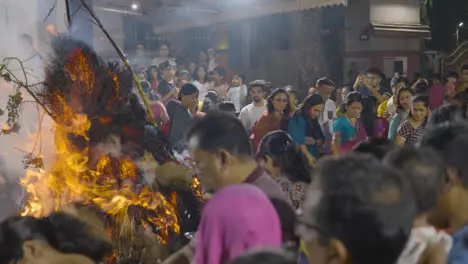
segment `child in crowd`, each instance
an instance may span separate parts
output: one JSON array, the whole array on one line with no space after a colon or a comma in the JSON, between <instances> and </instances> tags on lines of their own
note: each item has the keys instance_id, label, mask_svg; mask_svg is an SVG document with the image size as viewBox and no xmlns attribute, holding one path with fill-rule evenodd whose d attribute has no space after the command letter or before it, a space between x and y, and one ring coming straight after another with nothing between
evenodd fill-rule
<instances>
[{"instance_id":1,"label":"child in crowd","mask_svg":"<svg viewBox=\"0 0 468 264\"><path fill-rule=\"evenodd\" d=\"M235 112L238 113L240 112L242 108L245 104L247 95L247 88L245 84L244 86L244 77L239 73L237 73L232 76L231 86L228 91L227 95L227 99L233 103L235 107Z\"/></svg>"},{"instance_id":2,"label":"child in crowd","mask_svg":"<svg viewBox=\"0 0 468 264\"><path fill-rule=\"evenodd\" d=\"M147 81L147 76L145 71L140 71L137 73L137 77L139 81L145 95L151 98L152 94L151 84Z\"/></svg>"},{"instance_id":3,"label":"child in crowd","mask_svg":"<svg viewBox=\"0 0 468 264\"><path fill-rule=\"evenodd\" d=\"M216 67L212 72L211 77L212 81L210 85L208 90L216 92L218 96L221 100L225 100L227 98L228 84L226 83L227 75L227 70L221 67Z\"/></svg>"}]
</instances>

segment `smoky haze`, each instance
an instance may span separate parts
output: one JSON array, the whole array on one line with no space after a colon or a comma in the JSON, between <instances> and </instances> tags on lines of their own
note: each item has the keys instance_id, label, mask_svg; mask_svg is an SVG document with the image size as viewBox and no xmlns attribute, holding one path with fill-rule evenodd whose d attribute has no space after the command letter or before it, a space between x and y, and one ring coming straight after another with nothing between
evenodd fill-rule
<instances>
[{"instance_id":1,"label":"smoky haze","mask_svg":"<svg viewBox=\"0 0 468 264\"><path fill-rule=\"evenodd\" d=\"M28 83L37 83L42 81L47 57L47 45L50 41L50 34L45 30L48 25L53 25L58 32L63 31L65 27L64 19L65 14L63 1L47 0L0 0L0 60L9 57L16 57L23 61L27 74ZM43 122L39 122L42 113L31 97L22 89L24 99L18 122L21 128L18 134L0 135L0 157L2 161L0 165L0 174L9 181L16 181L26 173L22 161L25 155L34 149L36 154L43 154L45 163L53 157L53 127L50 119L44 117ZM8 116L6 107L9 96L15 92L16 87L11 83L7 83L2 79L0 83L0 108L6 112L0 118L0 125L6 124ZM15 76L24 81L25 79L18 63L14 62L7 65L8 69L12 70ZM37 137L39 133L39 141Z\"/></svg>"}]
</instances>

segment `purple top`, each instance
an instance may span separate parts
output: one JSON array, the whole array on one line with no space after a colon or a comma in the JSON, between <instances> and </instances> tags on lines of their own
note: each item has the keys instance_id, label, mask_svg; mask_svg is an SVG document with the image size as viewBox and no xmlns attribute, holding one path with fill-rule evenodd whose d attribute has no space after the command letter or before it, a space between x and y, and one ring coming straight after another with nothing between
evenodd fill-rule
<instances>
[{"instance_id":1,"label":"purple top","mask_svg":"<svg viewBox=\"0 0 468 264\"><path fill-rule=\"evenodd\" d=\"M195 264L221 264L241 255L248 250L256 248L280 248L282 241L281 225L277 212L268 198L260 189L250 184L238 184L225 187L215 193L213 197L207 202L203 210L200 224L197 231L195 257Z\"/></svg>"},{"instance_id":2,"label":"purple top","mask_svg":"<svg viewBox=\"0 0 468 264\"><path fill-rule=\"evenodd\" d=\"M445 90L444 86L440 83L437 83L432 85L428 93L429 102L429 106L431 110L432 110L438 107L443 104L444 99L445 95Z\"/></svg>"}]
</instances>

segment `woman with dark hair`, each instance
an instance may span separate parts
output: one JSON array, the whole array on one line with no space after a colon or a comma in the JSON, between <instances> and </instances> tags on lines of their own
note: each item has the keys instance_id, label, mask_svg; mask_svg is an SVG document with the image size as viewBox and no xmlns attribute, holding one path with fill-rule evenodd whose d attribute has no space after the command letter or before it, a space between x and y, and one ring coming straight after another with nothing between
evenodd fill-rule
<instances>
[{"instance_id":1,"label":"woman with dark hair","mask_svg":"<svg viewBox=\"0 0 468 264\"><path fill-rule=\"evenodd\" d=\"M403 87L399 89L394 97L395 99L395 103L397 107L397 112L391 119L389 125L388 139L394 140L396 136L397 130L401 123L408 118L409 113L411 110L412 92L410 88Z\"/></svg>"},{"instance_id":2,"label":"woman with dark hair","mask_svg":"<svg viewBox=\"0 0 468 264\"><path fill-rule=\"evenodd\" d=\"M356 146L354 148L352 151L357 153L370 154L379 160L383 160L386 155L392 150L396 148L396 146L394 142L389 140L386 138L370 138L366 140L361 142Z\"/></svg>"},{"instance_id":3,"label":"woman with dark hair","mask_svg":"<svg viewBox=\"0 0 468 264\"><path fill-rule=\"evenodd\" d=\"M333 127L333 133L332 150L333 154L337 155L341 153L350 151L355 146L366 139L367 139L367 133L365 128L362 122L359 117L360 117L363 107L363 99L361 95L357 92L352 92L347 95L345 107L345 111L342 116L338 117L334 122Z\"/></svg>"},{"instance_id":4,"label":"woman with dark hair","mask_svg":"<svg viewBox=\"0 0 468 264\"><path fill-rule=\"evenodd\" d=\"M342 94L342 87L335 87L332 92L330 96L330 98L335 104L337 108L340 107L343 102L342 101L341 92Z\"/></svg>"},{"instance_id":5,"label":"woman with dark hair","mask_svg":"<svg viewBox=\"0 0 468 264\"><path fill-rule=\"evenodd\" d=\"M341 89L341 93L336 95L340 97L341 98L336 100L340 102L340 104L336 103L337 108L336 112L336 116L338 117L342 115L344 112L346 107L345 106L347 96L350 92L354 92L354 87L353 89L352 85L344 85Z\"/></svg>"},{"instance_id":6,"label":"woman with dark hair","mask_svg":"<svg viewBox=\"0 0 468 264\"><path fill-rule=\"evenodd\" d=\"M178 100L167 107L169 117L168 128L167 127L168 135L168 140L177 151L182 151L184 147L184 134L189 126L192 124L194 117L194 111L198 106L198 99L199 93L197 87L189 83L182 86L180 91L178 95Z\"/></svg>"},{"instance_id":7,"label":"woman with dark hair","mask_svg":"<svg viewBox=\"0 0 468 264\"><path fill-rule=\"evenodd\" d=\"M428 96L424 95L416 95L412 101L412 105L411 110L409 114L409 118L401 123L397 131L397 135L395 141L397 145L413 145L417 143L422 135L427 125L427 121L430 110L429 109L429 100Z\"/></svg>"},{"instance_id":8,"label":"woman with dark hair","mask_svg":"<svg viewBox=\"0 0 468 264\"><path fill-rule=\"evenodd\" d=\"M162 77L159 71L158 66L154 66L154 65L150 67L149 67L146 74L148 78L148 80L151 86L152 91L156 94L159 83L159 82L162 78Z\"/></svg>"},{"instance_id":9,"label":"woman with dark hair","mask_svg":"<svg viewBox=\"0 0 468 264\"><path fill-rule=\"evenodd\" d=\"M300 148L286 132L282 131L273 131L266 135L261 142L259 148L257 155L257 161L264 166L267 171L282 185L284 191L289 194L294 207L297 209L301 208L304 200L305 191L307 186L311 180L310 172L311 168L306 157Z\"/></svg>"},{"instance_id":10,"label":"woman with dark hair","mask_svg":"<svg viewBox=\"0 0 468 264\"><path fill-rule=\"evenodd\" d=\"M92 264L102 262L104 258L112 253L112 245L109 238L95 237L89 225L75 217L66 213L54 213L47 217L38 219L31 217L12 217L3 221L0 225L0 263L13 263L36 264L46 263L51 264L60 264L64 263L77 264Z\"/></svg>"},{"instance_id":11,"label":"woman with dark hair","mask_svg":"<svg viewBox=\"0 0 468 264\"><path fill-rule=\"evenodd\" d=\"M216 109L218 105L218 100L217 93L214 91L208 91L203 101L199 101L198 106L198 108L200 112L205 114L210 112Z\"/></svg>"},{"instance_id":12,"label":"woman with dark hair","mask_svg":"<svg viewBox=\"0 0 468 264\"><path fill-rule=\"evenodd\" d=\"M257 122L252 129L252 138L254 145L254 149L257 150L261 140L267 134L272 131L279 130L287 130L287 123L289 119L291 109L290 108L288 93L282 88L277 88L279 89L274 90L271 94L267 99L267 111Z\"/></svg>"},{"instance_id":13,"label":"woman with dark hair","mask_svg":"<svg viewBox=\"0 0 468 264\"><path fill-rule=\"evenodd\" d=\"M208 74L207 70L205 66L201 65L196 67L193 73L192 78L193 79L192 84L196 86L199 91L199 101L203 101L208 91L209 84L208 79Z\"/></svg>"},{"instance_id":14,"label":"woman with dark hair","mask_svg":"<svg viewBox=\"0 0 468 264\"><path fill-rule=\"evenodd\" d=\"M288 130L293 140L299 145L300 145L303 152L307 157L311 165L315 164L315 160L319 158L319 152L318 147L322 146L325 140L325 136L323 133L318 119L324 110L325 104L323 97L317 94L312 94L307 97L299 108L294 114L288 126Z\"/></svg>"}]
</instances>

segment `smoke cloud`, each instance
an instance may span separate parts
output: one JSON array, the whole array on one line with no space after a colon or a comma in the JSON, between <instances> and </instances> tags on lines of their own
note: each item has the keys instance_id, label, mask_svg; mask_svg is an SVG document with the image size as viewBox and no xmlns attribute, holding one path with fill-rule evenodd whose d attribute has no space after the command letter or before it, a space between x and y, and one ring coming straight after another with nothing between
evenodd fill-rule
<instances>
[{"instance_id":1,"label":"smoke cloud","mask_svg":"<svg viewBox=\"0 0 468 264\"><path fill-rule=\"evenodd\" d=\"M23 61L27 74L28 83L37 83L43 80L44 71L51 35L47 30L53 29L59 32L63 32L65 28L65 6L64 1L48 0L0 0L0 60L9 57L16 57ZM48 160L53 158L53 131L52 121L46 116L42 117L42 111L30 96L23 90L23 102L18 122L21 127L18 133L6 135L0 135L0 173L7 181L16 181L26 173L22 161L27 154L34 150L34 154L43 154L46 166ZM0 118L0 126L6 123L8 116L6 107L9 96L15 93L16 88L14 84L0 80L0 108L6 112ZM20 80L25 81L19 63L14 62L6 65Z\"/></svg>"}]
</instances>

